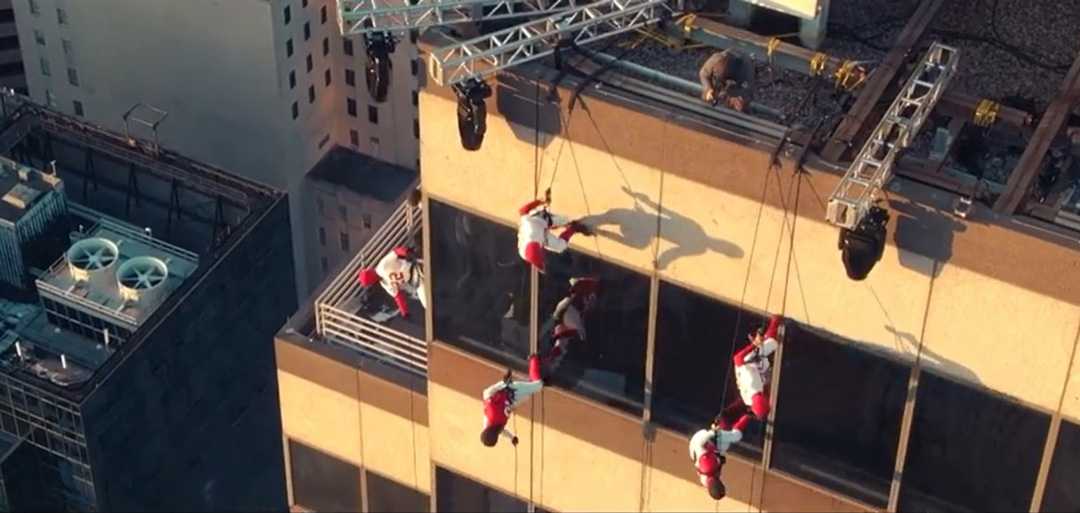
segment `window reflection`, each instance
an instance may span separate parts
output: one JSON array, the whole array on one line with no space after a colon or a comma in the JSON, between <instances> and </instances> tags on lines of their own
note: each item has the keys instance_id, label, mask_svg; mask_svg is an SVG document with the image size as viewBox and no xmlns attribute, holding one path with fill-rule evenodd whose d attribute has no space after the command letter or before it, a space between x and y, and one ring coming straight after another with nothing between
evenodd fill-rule
<instances>
[{"instance_id":1,"label":"window reflection","mask_svg":"<svg viewBox=\"0 0 1080 513\"><path fill-rule=\"evenodd\" d=\"M715 416L728 406L741 404L732 367L733 353L744 345L749 331L763 325L766 319L755 313L744 311L740 319L737 308L675 285L662 282L660 288L654 363L653 419L660 425L688 433L708 427ZM735 452L752 457L759 457L764 433L762 423L754 421L744 433L744 440L731 449Z\"/></svg>"},{"instance_id":2,"label":"window reflection","mask_svg":"<svg viewBox=\"0 0 1080 513\"><path fill-rule=\"evenodd\" d=\"M1049 423L1048 416L998 396L942 378L925 371L921 374L915 413L902 482L899 509L903 511L1025 511L1029 509Z\"/></svg>"},{"instance_id":3,"label":"window reflection","mask_svg":"<svg viewBox=\"0 0 1080 513\"><path fill-rule=\"evenodd\" d=\"M360 469L352 464L292 440L288 440L290 454L291 478L294 500L298 505L316 511L360 511L361 503L360 478Z\"/></svg>"},{"instance_id":4,"label":"window reflection","mask_svg":"<svg viewBox=\"0 0 1080 513\"><path fill-rule=\"evenodd\" d=\"M529 316L530 301L528 268L517 255L515 230L432 200L430 204L432 309L434 318L434 334L437 339L522 370L529 352Z\"/></svg>"},{"instance_id":5,"label":"window reflection","mask_svg":"<svg viewBox=\"0 0 1080 513\"><path fill-rule=\"evenodd\" d=\"M582 313L585 339L571 342L552 377L554 383L571 389L580 394L635 414L641 413L644 390L645 354L649 307L649 277L571 250L559 255L549 253L547 271L540 279L540 346L542 354L548 354L552 346L550 338L556 322L551 318L560 302L571 295L570 278L596 278L596 301L590 308L583 308L582 299L574 299L563 319L570 325L574 313Z\"/></svg>"},{"instance_id":6,"label":"window reflection","mask_svg":"<svg viewBox=\"0 0 1080 513\"><path fill-rule=\"evenodd\" d=\"M450 471L440 467L436 467L436 509L440 512L522 512L527 510L525 502Z\"/></svg>"},{"instance_id":7,"label":"window reflection","mask_svg":"<svg viewBox=\"0 0 1080 513\"><path fill-rule=\"evenodd\" d=\"M1078 476L1080 476L1080 425L1063 420L1059 432L1059 436L1055 449L1041 510L1049 512L1071 512L1080 511L1080 486L1078 486Z\"/></svg>"},{"instance_id":8,"label":"window reflection","mask_svg":"<svg viewBox=\"0 0 1080 513\"><path fill-rule=\"evenodd\" d=\"M366 491L368 499L368 512L393 513L426 512L430 511L430 500L428 495L384 477L367 469L366 474Z\"/></svg>"},{"instance_id":9,"label":"window reflection","mask_svg":"<svg viewBox=\"0 0 1080 513\"><path fill-rule=\"evenodd\" d=\"M879 507L886 507L892 479L909 373L907 367L859 349L850 344L842 344L789 321L781 371L782 377L778 393L772 459L774 467Z\"/></svg>"}]
</instances>

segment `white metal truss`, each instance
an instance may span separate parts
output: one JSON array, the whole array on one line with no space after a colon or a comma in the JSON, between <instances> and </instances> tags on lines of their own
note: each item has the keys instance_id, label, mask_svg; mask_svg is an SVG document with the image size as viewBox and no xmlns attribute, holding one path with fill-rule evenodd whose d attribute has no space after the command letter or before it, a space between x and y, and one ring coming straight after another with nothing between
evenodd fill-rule
<instances>
[{"instance_id":1,"label":"white metal truss","mask_svg":"<svg viewBox=\"0 0 1080 513\"><path fill-rule=\"evenodd\" d=\"M396 33L433 26L465 22L476 22L517 17L546 15L574 8L577 0L340 0L339 5L339 20L342 34L346 36L377 32L391 32ZM482 7L478 13L473 11Z\"/></svg>"},{"instance_id":2,"label":"white metal truss","mask_svg":"<svg viewBox=\"0 0 1080 513\"><path fill-rule=\"evenodd\" d=\"M912 141L955 73L959 57L957 49L934 42L921 59L899 94L874 130L829 198L826 216L828 221L844 228L852 229L861 221L875 201L878 193L891 178L896 159L899 155Z\"/></svg>"},{"instance_id":3,"label":"white metal truss","mask_svg":"<svg viewBox=\"0 0 1080 513\"><path fill-rule=\"evenodd\" d=\"M560 41L571 42L582 45L597 41L659 21L661 14L668 10L665 0L601 0L589 4L576 6L566 11L434 50L429 61L429 71L433 80L440 85L449 86L474 78L479 79L503 69L551 55Z\"/></svg>"}]
</instances>

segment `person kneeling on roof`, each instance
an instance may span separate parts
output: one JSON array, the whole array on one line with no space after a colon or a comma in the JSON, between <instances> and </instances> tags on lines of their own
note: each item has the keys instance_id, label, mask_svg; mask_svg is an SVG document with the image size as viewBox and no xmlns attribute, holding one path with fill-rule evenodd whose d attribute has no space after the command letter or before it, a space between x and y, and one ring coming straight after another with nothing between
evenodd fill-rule
<instances>
[{"instance_id":1,"label":"person kneeling on roof","mask_svg":"<svg viewBox=\"0 0 1080 513\"><path fill-rule=\"evenodd\" d=\"M406 293L414 294L425 309L427 308L422 267L422 263L412 249L402 246L398 246L385 255L379 262L375 268L365 268L360 270L358 276L359 281L365 288L380 282L385 291L393 298L403 318L408 318L409 312Z\"/></svg>"},{"instance_id":2,"label":"person kneeling on roof","mask_svg":"<svg viewBox=\"0 0 1080 513\"><path fill-rule=\"evenodd\" d=\"M518 443L518 438L506 427L513 408L543 388L544 384L541 372L541 364L539 356L533 354L529 359L529 375L530 381L512 381L512 373L509 369L501 381L486 388L482 394L485 419L480 439L487 448L495 446L500 435L509 438L515 447Z\"/></svg>"},{"instance_id":3,"label":"person kneeling on roof","mask_svg":"<svg viewBox=\"0 0 1080 513\"><path fill-rule=\"evenodd\" d=\"M741 398L745 406L750 408L754 415L760 420L766 420L770 407L767 391L768 382L771 376L769 356L773 354L779 346L779 341L777 337L781 319L777 314L770 318L768 326L765 330L758 329L748 335L749 343L735 354L733 360L735 367L736 384Z\"/></svg>"},{"instance_id":4,"label":"person kneeling on roof","mask_svg":"<svg viewBox=\"0 0 1080 513\"><path fill-rule=\"evenodd\" d=\"M740 81L740 63L744 69L742 75L752 75L752 62L747 69L746 63L740 62L742 58L738 53L730 49L719 52L713 53L704 63L699 71L699 79L702 86L702 97L703 101L716 105L722 102L729 108L741 112L747 112L749 105L749 85L753 78L744 76Z\"/></svg>"},{"instance_id":5,"label":"person kneeling on roof","mask_svg":"<svg viewBox=\"0 0 1080 513\"><path fill-rule=\"evenodd\" d=\"M572 221L562 216L549 212L550 196L549 190L547 198L543 200L534 200L522 206L519 210L518 248L520 257L543 273L545 268L545 249L557 253L563 253L568 247L569 241L573 235L580 233L589 237L593 233L583 224L579 221ZM566 227L559 236L554 236L551 232L551 228Z\"/></svg>"},{"instance_id":6,"label":"person kneeling on roof","mask_svg":"<svg viewBox=\"0 0 1080 513\"><path fill-rule=\"evenodd\" d=\"M726 494L726 489L721 478L722 468L726 461L726 453L731 446L742 439L743 431L752 419L750 415L744 414L739 419L729 430L725 420L719 414L709 429L700 430L694 434L689 443L690 458L694 464L700 480L714 500L721 500Z\"/></svg>"}]
</instances>

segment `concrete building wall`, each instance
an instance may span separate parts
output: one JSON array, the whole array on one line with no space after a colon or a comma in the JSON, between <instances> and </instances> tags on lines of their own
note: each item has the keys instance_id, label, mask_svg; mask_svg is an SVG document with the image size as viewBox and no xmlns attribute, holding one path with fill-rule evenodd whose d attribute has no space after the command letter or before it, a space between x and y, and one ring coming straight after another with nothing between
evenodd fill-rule
<instances>
[{"instance_id":1,"label":"concrete building wall","mask_svg":"<svg viewBox=\"0 0 1080 513\"><path fill-rule=\"evenodd\" d=\"M21 66L22 58L14 11L13 0L0 0L0 86L6 87L18 90L25 90L26 86L25 75Z\"/></svg>"},{"instance_id":2,"label":"concrete building wall","mask_svg":"<svg viewBox=\"0 0 1080 513\"><path fill-rule=\"evenodd\" d=\"M443 123L455 116L456 102L447 90L429 86L421 95L424 175L421 181L427 194L514 225L517 207L551 184L555 211L573 218L585 217L601 231L596 239L575 238L571 245L577 249L651 274L653 250L657 251L659 277L723 300L759 311L777 312L909 362L921 353L923 366L1001 392L1044 411L1057 411L1080 324L1080 287L1068 283L1076 251L1002 226L1008 223L980 210L966 223L947 215L949 196L904 181L890 202L893 213L885 255L865 282L847 280L836 245L837 230L824 222L823 197L835 186L837 176L812 169L802 179L797 223L794 219L796 181L789 168L769 170L769 149L741 145L647 108L630 108L586 97L589 113L566 114L565 103L572 93L563 94L562 118L571 122L561 127L554 107L544 104L539 165L533 143L535 106L520 99L534 95L527 86L500 84L489 104L488 131L481 152L462 151L457 132ZM1065 412L1076 415L1076 394L1066 396ZM788 247L791 223L795 223L794 251ZM790 278L786 278L789 254L793 256ZM1019 349L1035 343L1039 350Z\"/></svg>"},{"instance_id":3,"label":"concrete building wall","mask_svg":"<svg viewBox=\"0 0 1080 513\"><path fill-rule=\"evenodd\" d=\"M121 362L83 404L83 415L100 510L189 511L248 510L283 511L286 505L273 349L268 343L289 313L294 311L291 251L288 206L282 196L216 264L193 277L184 297L160 310L149 321L152 332L133 353Z\"/></svg>"},{"instance_id":4,"label":"concrete building wall","mask_svg":"<svg viewBox=\"0 0 1080 513\"><path fill-rule=\"evenodd\" d=\"M301 340L286 340L279 337L275 344L276 350L283 436L358 466L374 472L426 494L431 494L429 399L424 393L372 373L355 360L355 355L344 350Z\"/></svg>"},{"instance_id":5,"label":"concrete building wall","mask_svg":"<svg viewBox=\"0 0 1080 513\"><path fill-rule=\"evenodd\" d=\"M304 209L309 220L306 230L312 234L314 258L309 262L308 271L314 283L320 283L344 262L351 260L393 211L397 204L388 204L367 196L357 194L345 187L324 181L312 180L309 197ZM342 247L342 234L347 234L348 246ZM322 238L324 233L325 243Z\"/></svg>"},{"instance_id":6,"label":"concrete building wall","mask_svg":"<svg viewBox=\"0 0 1080 513\"><path fill-rule=\"evenodd\" d=\"M350 131L357 131L358 150L413 169L416 165L418 144L411 132L416 109L410 101L417 79L411 75L408 61L416 56L415 46L407 40L398 45L392 93L380 109L379 124L369 123L366 106L372 102L364 84L363 67L366 58L361 40L353 42L353 56L344 55L345 43L336 26L335 3L330 0L256 0L167 2L162 0L106 0L91 4L69 0L35 0L37 15L26 1L14 3L30 92L35 99L68 113L77 113L105 127L123 129L122 115L139 101L170 112L158 130L163 146L288 191L292 207L292 222L299 301L317 284L306 270L318 266L318 256L309 251L317 242L305 228L303 175L335 144L352 145ZM345 86L345 69L355 70L356 87ZM346 97L357 100L356 117L347 114ZM70 82L67 69L76 70L78 86ZM140 127L132 132L148 138L148 129ZM312 69L307 70L307 55L311 55ZM47 62L48 76L43 73L42 61ZM63 11L64 23L59 22L58 9ZM304 24L308 24L310 36L305 38ZM39 32L45 44L35 42ZM288 41L294 50L288 56Z\"/></svg>"}]
</instances>

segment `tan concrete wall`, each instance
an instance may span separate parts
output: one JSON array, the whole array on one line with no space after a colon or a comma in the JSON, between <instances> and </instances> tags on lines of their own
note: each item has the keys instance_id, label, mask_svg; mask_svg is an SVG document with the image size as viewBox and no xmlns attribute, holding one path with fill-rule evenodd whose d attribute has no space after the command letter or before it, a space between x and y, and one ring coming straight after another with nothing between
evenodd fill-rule
<instances>
[{"instance_id":1,"label":"tan concrete wall","mask_svg":"<svg viewBox=\"0 0 1080 513\"><path fill-rule=\"evenodd\" d=\"M340 361L329 355L279 339L276 343L282 421L284 435L423 492L430 494L431 477L428 444L427 397L375 376L356 366Z\"/></svg>"},{"instance_id":2,"label":"tan concrete wall","mask_svg":"<svg viewBox=\"0 0 1080 513\"><path fill-rule=\"evenodd\" d=\"M666 430L657 431L652 443L647 443L641 420L559 389L549 388L516 410L511 426L521 439L516 450L502 439L495 448L484 448L478 439L482 420L481 389L500 378L501 368L436 341L430 348L430 401L432 457L435 463L502 491L558 511L747 511L758 504L750 499L759 492L764 478L760 466L730 454L723 473L729 496L720 502L712 501L700 483L688 458L687 435ZM802 483L769 472L766 498L771 510L816 511L866 511L856 505Z\"/></svg>"},{"instance_id":3,"label":"tan concrete wall","mask_svg":"<svg viewBox=\"0 0 1080 513\"><path fill-rule=\"evenodd\" d=\"M523 98L533 99L532 89L520 87L518 91L500 88L489 102L488 129L482 150L468 153L460 148L457 132L442 125L455 116L455 101L439 89L428 89L420 96L424 134L422 183L429 195L514 224L518 207L553 180L554 211L574 217L590 215L603 231L596 239L574 237L574 248L638 269L649 270L656 241L657 204L662 203L659 243L661 276L738 305L748 271L747 308L779 312L785 291L792 214L795 182L789 169L767 172L767 151L748 147L644 113L585 97L593 118L576 109L565 131L573 141L565 143L560 136L541 136L539 176L531 127L509 123L500 112L531 123L532 117L521 118ZM1046 410L1057 409L1080 314L1080 283L1065 284L1075 273L1076 252L1000 226L982 209L964 224L941 212L951 197L908 182L889 201L893 210L888 249L867 280L856 283L846 278L836 244L838 231L824 222L823 202L836 183L835 175L810 170L799 189L799 212L784 314L909 361L923 344L923 362L931 369L1003 392ZM766 195L755 245L753 236L764 189ZM561 90L564 102L573 93Z\"/></svg>"}]
</instances>

